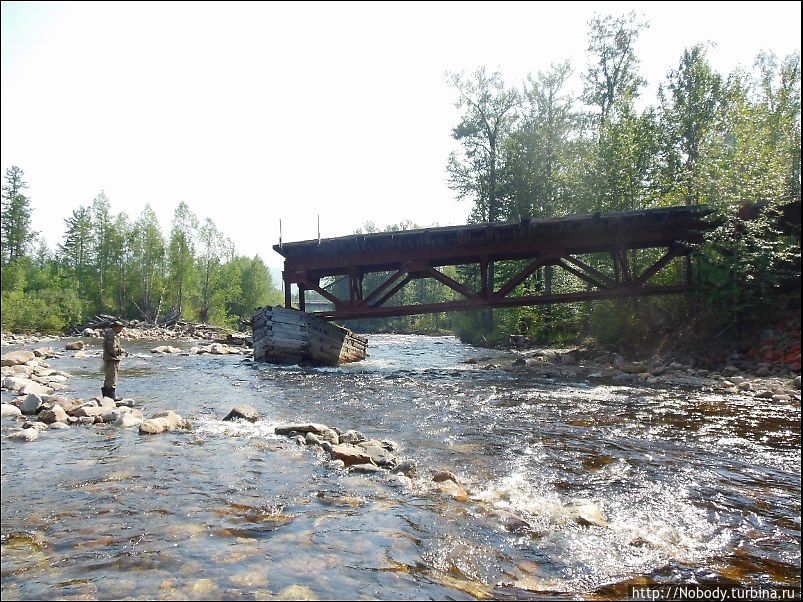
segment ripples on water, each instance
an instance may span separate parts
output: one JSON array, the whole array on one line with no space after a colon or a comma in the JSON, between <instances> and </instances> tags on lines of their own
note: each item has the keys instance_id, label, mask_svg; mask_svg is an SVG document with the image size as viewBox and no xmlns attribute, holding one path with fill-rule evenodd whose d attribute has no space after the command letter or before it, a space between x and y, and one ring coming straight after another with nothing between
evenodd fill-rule
<instances>
[{"instance_id":1,"label":"ripples on water","mask_svg":"<svg viewBox=\"0 0 803 602\"><path fill-rule=\"evenodd\" d=\"M190 599L343 598L444 599L546 597L551 592L618 597L626 583L681 581L800 585L800 407L685 390L666 390L552 381L464 364L469 357L493 357L493 352L474 349L447 337L371 336L369 360L333 370L255 365L238 357L204 356L189 357L151 356L145 346L123 363L119 391L142 401L146 413L172 408L195 422L193 433L146 436L104 425L45 432L32 444L2 443L2 599L53 597ZM411 482L390 475L363 477L329 467L323 454L273 435L274 425L293 420L322 422L399 442L399 456L415 459L419 472ZM92 396L99 387L98 358L53 360L53 365L73 372L75 395ZM571 521L562 504L573 498L588 498L600 506L610 528L583 527ZM469 491L469 500L438 493L429 479L435 469L455 472ZM224 423L219 419L238 403L251 403L265 418L254 424ZM509 533L498 511L512 512L532 525L527 532Z\"/></svg>"}]
</instances>

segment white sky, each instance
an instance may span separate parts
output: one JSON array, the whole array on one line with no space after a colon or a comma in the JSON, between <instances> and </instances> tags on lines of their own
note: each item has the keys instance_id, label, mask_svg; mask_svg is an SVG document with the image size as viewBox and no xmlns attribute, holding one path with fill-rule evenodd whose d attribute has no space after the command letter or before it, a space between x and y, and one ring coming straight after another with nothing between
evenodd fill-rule
<instances>
[{"instance_id":1,"label":"white sky","mask_svg":"<svg viewBox=\"0 0 803 602\"><path fill-rule=\"evenodd\" d=\"M15 164L24 170L32 202L34 226L53 248L61 239L65 217L104 189L115 213L124 210L134 219L149 202L167 232L177 203L185 200L200 219L211 217L243 254L259 255L276 269L282 260L273 250L281 217L285 242L316 238L318 213L323 237L347 235L369 219L380 226L408 219L423 226L464 224L470 205L456 202L446 183L446 158L455 145L449 134L458 121L454 91L446 82L445 71L473 70L479 66L501 71L512 84L565 58L573 61L576 90L585 67L587 22L595 12L617 15L634 10L651 22L637 46L650 94L677 63L683 49L699 42L716 42L708 57L723 74L739 66L750 67L759 50L773 50L779 57L801 48L801 4L797 2L683 2L303 3L52 3L2 2L2 171Z\"/></svg>"}]
</instances>

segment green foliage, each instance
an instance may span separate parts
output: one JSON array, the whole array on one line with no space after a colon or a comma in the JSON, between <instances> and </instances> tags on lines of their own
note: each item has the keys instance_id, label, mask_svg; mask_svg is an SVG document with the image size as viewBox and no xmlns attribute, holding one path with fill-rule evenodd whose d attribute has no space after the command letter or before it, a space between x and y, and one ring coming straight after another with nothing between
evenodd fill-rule
<instances>
[{"instance_id":1,"label":"green foliage","mask_svg":"<svg viewBox=\"0 0 803 602\"><path fill-rule=\"evenodd\" d=\"M280 296L261 258L238 257L233 250L233 244L218 231L210 220L206 220L195 241L197 220L185 203L179 204L171 233L169 252L155 213L148 205L133 224L125 213L112 214L110 200L101 192L89 207L78 207L65 222L65 235L54 256L41 240L34 255L13 256L3 244L2 295L2 329L20 332L59 332L102 311L111 311L124 318L153 320L171 307L196 308L201 319L216 324L238 327L241 319L250 317L255 307L278 303ZM7 171L13 178L3 190L21 189L21 169ZM27 247L34 238L27 234Z\"/></svg>"}]
</instances>

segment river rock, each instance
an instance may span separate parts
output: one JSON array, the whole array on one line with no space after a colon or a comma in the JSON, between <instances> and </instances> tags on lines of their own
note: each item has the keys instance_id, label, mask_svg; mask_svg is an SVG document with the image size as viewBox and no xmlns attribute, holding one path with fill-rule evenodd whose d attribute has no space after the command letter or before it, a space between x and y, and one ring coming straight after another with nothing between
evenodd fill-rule
<instances>
[{"instance_id":1,"label":"river rock","mask_svg":"<svg viewBox=\"0 0 803 602\"><path fill-rule=\"evenodd\" d=\"M755 372L756 375L760 377L764 377L769 375L770 371L770 366L767 364L759 364Z\"/></svg>"},{"instance_id":2,"label":"river rock","mask_svg":"<svg viewBox=\"0 0 803 602\"><path fill-rule=\"evenodd\" d=\"M340 435L339 438L341 444L349 444L351 445L367 441L367 437L362 433L358 431L354 430L348 430Z\"/></svg>"},{"instance_id":3,"label":"river rock","mask_svg":"<svg viewBox=\"0 0 803 602\"><path fill-rule=\"evenodd\" d=\"M350 466L349 471L351 473L371 474L378 473L384 473L383 469L378 466L370 464L357 464Z\"/></svg>"},{"instance_id":4,"label":"river rock","mask_svg":"<svg viewBox=\"0 0 803 602\"><path fill-rule=\"evenodd\" d=\"M320 445L321 441L315 433L310 432L306 434L305 441L305 445Z\"/></svg>"},{"instance_id":5,"label":"river rock","mask_svg":"<svg viewBox=\"0 0 803 602\"><path fill-rule=\"evenodd\" d=\"M737 367L730 365L723 368L720 372L723 377L728 378L738 375L740 371Z\"/></svg>"},{"instance_id":6,"label":"river rock","mask_svg":"<svg viewBox=\"0 0 803 602\"><path fill-rule=\"evenodd\" d=\"M411 478L415 475L416 467L414 462L410 460L404 460L396 464L392 469L391 472L395 474L400 474L405 476Z\"/></svg>"},{"instance_id":7,"label":"river rock","mask_svg":"<svg viewBox=\"0 0 803 602\"><path fill-rule=\"evenodd\" d=\"M51 347L43 347L34 350L35 357L43 358L56 357L56 351Z\"/></svg>"},{"instance_id":8,"label":"river rock","mask_svg":"<svg viewBox=\"0 0 803 602\"><path fill-rule=\"evenodd\" d=\"M356 464L368 464L372 463L371 457L364 448L348 444L340 444L332 447L330 454L333 460L342 460L347 467Z\"/></svg>"},{"instance_id":9,"label":"river rock","mask_svg":"<svg viewBox=\"0 0 803 602\"><path fill-rule=\"evenodd\" d=\"M143 423L143 418L140 411L134 411L132 412L121 412L114 424L116 426L124 428L139 426Z\"/></svg>"},{"instance_id":10,"label":"river rock","mask_svg":"<svg viewBox=\"0 0 803 602\"><path fill-rule=\"evenodd\" d=\"M786 402L791 401L791 396L784 394L776 394L772 396L772 400L776 402Z\"/></svg>"},{"instance_id":11,"label":"river rock","mask_svg":"<svg viewBox=\"0 0 803 602\"><path fill-rule=\"evenodd\" d=\"M5 418L15 418L22 415L21 411L18 407L11 404L5 403L0 404L0 417Z\"/></svg>"},{"instance_id":12,"label":"river rock","mask_svg":"<svg viewBox=\"0 0 803 602\"><path fill-rule=\"evenodd\" d=\"M170 354L181 353L181 349L179 348L167 345L159 346L151 349L151 353L165 353Z\"/></svg>"},{"instance_id":13,"label":"river rock","mask_svg":"<svg viewBox=\"0 0 803 602\"><path fill-rule=\"evenodd\" d=\"M73 356L74 359L84 359L90 356L88 356L88 355L85 351L81 350L76 352Z\"/></svg>"},{"instance_id":14,"label":"river rock","mask_svg":"<svg viewBox=\"0 0 803 602\"><path fill-rule=\"evenodd\" d=\"M84 405L75 410L72 415L78 418L100 416L109 410L105 408L96 406L95 407Z\"/></svg>"},{"instance_id":15,"label":"river rock","mask_svg":"<svg viewBox=\"0 0 803 602\"><path fill-rule=\"evenodd\" d=\"M14 432L8 435L8 439L18 441L26 442L30 442L34 441L38 439L39 433L38 429L32 428L29 428Z\"/></svg>"},{"instance_id":16,"label":"river rock","mask_svg":"<svg viewBox=\"0 0 803 602\"><path fill-rule=\"evenodd\" d=\"M749 381L744 381L737 384L737 388L741 391L751 391L752 389L752 385Z\"/></svg>"},{"instance_id":17,"label":"river rock","mask_svg":"<svg viewBox=\"0 0 803 602\"><path fill-rule=\"evenodd\" d=\"M17 351L7 352L0 357L0 364L3 366L13 366L23 364L32 360L36 357L33 352L25 350L19 350Z\"/></svg>"},{"instance_id":18,"label":"river rock","mask_svg":"<svg viewBox=\"0 0 803 602\"><path fill-rule=\"evenodd\" d=\"M107 424L111 424L117 421L120 416L122 415L120 411L116 409L104 409L104 412L100 416L102 422Z\"/></svg>"},{"instance_id":19,"label":"river rock","mask_svg":"<svg viewBox=\"0 0 803 602\"><path fill-rule=\"evenodd\" d=\"M31 393L26 396L21 405L20 408L23 414L29 415L36 414L41 407L43 403L41 397L33 393Z\"/></svg>"},{"instance_id":20,"label":"river rock","mask_svg":"<svg viewBox=\"0 0 803 602\"><path fill-rule=\"evenodd\" d=\"M508 532L515 533L524 533L531 530L531 525L524 519L508 511L500 509L493 509L492 514L499 519L502 525Z\"/></svg>"},{"instance_id":21,"label":"river rock","mask_svg":"<svg viewBox=\"0 0 803 602\"><path fill-rule=\"evenodd\" d=\"M648 372L648 368L645 363L637 362L624 362L618 369L628 374L639 374Z\"/></svg>"},{"instance_id":22,"label":"river rock","mask_svg":"<svg viewBox=\"0 0 803 602\"><path fill-rule=\"evenodd\" d=\"M256 422L259 418L257 411L250 405L243 404L235 407L223 418L224 421L239 420L247 420L251 422Z\"/></svg>"},{"instance_id":23,"label":"river rock","mask_svg":"<svg viewBox=\"0 0 803 602\"><path fill-rule=\"evenodd\" d=\"M60 405L55 405L50 409L42 411L39 415L39 420L47 424L51 424L55 422L68 422L68 415Z\"/></svg>"},{"instance_id":24,"label":"river rock","mask_svg":"<svg viewBox=\"0 0 803 602\"><path fill-rule=\"evenodd\" d=\"M97 331L91 328L86 328L82 331L81 336L84 337L96 337L98 336Z\"/></svg>"},{"instance_id":25,"label":"river rock","mask_svg":"<svg viewBox=\"0 0 803 602\"><path fill-rule=\"evenodd\" d=\"M569 517L579 524L585 526L594 526L607 527L608 524L598 507L591 500L585 499L573 499L566 503L563 507Z\"/></svg>"},{"instance_id":26,"label":"river rock","mask_svg":"<svg viewBox=\"0 0 803 602\"><path fill-rule=\"evenodd\" d=\"M389 467L396 464L396 459L394 455L382 447L374 445L365 446L361 445L360 446L370 458L373 463L381 467Z\"/></svg>"},{"instance_id":27,"label":"river rock","mask_svg":"<svg viewBox=\"0 0 803 602\"><path fill-rule=\"evenodd\" d=\"M97 403L98 407L108 409L113 409L117 407L117 404L111 397L102 397L94 398Z\"/></svg>"},{"instance_id":28,"label":"river rock","mask_svg":"<svg viewBox=\"0 0 803 602\"><path fill-rule=\"evenodd\" d=\"M20 389L19 388L19 393L24 395L33 394L40 396L52 394L54 390L52 387L34 382L26 384Z\"/></svg>"},{"instance_id":29,"label":"river rock","mask_svg":"<svg viewBox=\"0 0 803 602\"><path fill-rule=\"evenodd\" d=\"M44 423L40 421L26 421L22 426L23 429L32 428L41 431L50 429L49 425Z\"/></svg>"},{"instance_id":30,"label":"river rock","mask_svg":"<svg viewBox=\"0 0 803 602\"><path fill-rule=\"evenodd\" d=\"M16 377L29 378L33 372L36 367L34 366L30 366L23 364L18 365L10 366L1 368L2 372L3 378L8 377Z\"/></svg>"},{"instance_id":31,"label":"river rock","mask_svg":"<svg viewBox=\"0 0 803 602\"><path fill-rule=\"evenodd\" d=\"M59 422L55 422L49 425L49 429L54 429L58 430L63 429L68 429L70 428L68 424L67 423Z\"/></svg>"},{"instance_id":32,"label":"river rock","mask_svg":"<svg viewBox=\"0 0 803 602\"><path fill-rule=\"evenodd\" d=\"M431 480L436 483L440 483L448 481L451 481L457 484L460 484L459 480L455 474L449 471L437 471Z\"/></svg>"},{"instance_id":33,"label":"river rock","mask_svg":"<svg viewBox=\"0 0 803 602\"><path fill-rule=\"evenodd\" d=\"M327 441L321 441L321 446L324 452L332 454L331 453L331 451L333 447L332 443L331 443Z\"/></svg>"},{"instance_id":34,"label":"river rock","mask_svg":"<svg viewBox=\"0 0 803 602\"><path fill-rule=\"evenodd\" d=\"M289 436L292 432L305 434L309 432L312 432L316 434L320 434L328 430L333 430L324 424L312 423L297 423L295 424L291 424L280 426L274 428L275 434Z\"/></svg>"},{"instance_id":35,"label":"river rock","mask_svg":"<svg viewBox=\"0 0 803 602\"><path fill-rule=\"evenodd\" d=\"M755 397L761 399L772 399L772 398L774 394L773 392L768 390L765 390L760 392L756 393Z\"/></svg>"},{"instance_id":36,"label":"river rock","mask_svg":"<svg viewBox=\"0 0 803 602\"><path fill-rule=\"evenodd\" d=\"M465 502L469 500L469 496L467 490L460 483L449 480L444 480L446 481L437 482L436 485L438 491L443 494L448 495L455 499L455 500Z\"/></svg>"},{"instance_id":37,"label":"river rock","mask_svg":"<svg viewBox=\"0 0 803 602\"><path fill-rule=\"evenodd\" d=\"M151 418L142 422L139 426L139 432L142 434L155 434L174 431L180 429L186 429L190 426L189 422L174 412L169 410L154 414Z\"/></svg>"},{"instance_id":38,"label":"river rock","mask_svg":"<svg viewBox=\"0 0 803 602\"><path fill-rule=\"evenodd\" d=\"M800 390L801 390L801 376L797 376L793 381L793 385L795 389Z\"/></svg>"},{"instance_id":39,"label":"river rock","mask_svg":"<svg viewBox=\"0 0 803 602\"><path fill-rule=\"evenodd\" d=\"M83 349L84 347L84 342L82 341L74 341L76 342L69 343L65 346L65 350L72 351L78 351Z\"/></svg>"},{"instance_id":40,"label":"river rock","mask_svg":"<svg viewBox=\"0 0 803 602\"><path fill-rule=\"evenodd\" d=\"M84 401L79 399L69 399L62 397L60 397L53 400L53 403L60 406L67 414L72 415L73 412L83 405L84 405Z\"/></svg>"}]
</instances>

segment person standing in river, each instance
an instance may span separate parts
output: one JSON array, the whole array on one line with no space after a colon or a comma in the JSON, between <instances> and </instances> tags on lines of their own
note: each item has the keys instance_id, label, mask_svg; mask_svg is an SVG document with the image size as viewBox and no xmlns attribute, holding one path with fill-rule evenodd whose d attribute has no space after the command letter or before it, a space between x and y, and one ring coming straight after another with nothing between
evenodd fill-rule
<instances>
[{"instance_id":1,"label":"person standing in river","mask_svg":"<svg viewBox=\"0 0 803 602\"><path fill-rule=\"evenodd\" d=\"M116 397L116 387L120 363L122 356L126 353L120 344L119 336L123 329L123 324L119 320L115 320L110 328L107 328L104 332L104 338L102 360L103 358L105 378L102 390L103 397L108 397L119 402L122 398Z\"/></svg>"}]
</instances>

